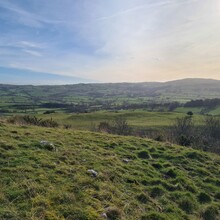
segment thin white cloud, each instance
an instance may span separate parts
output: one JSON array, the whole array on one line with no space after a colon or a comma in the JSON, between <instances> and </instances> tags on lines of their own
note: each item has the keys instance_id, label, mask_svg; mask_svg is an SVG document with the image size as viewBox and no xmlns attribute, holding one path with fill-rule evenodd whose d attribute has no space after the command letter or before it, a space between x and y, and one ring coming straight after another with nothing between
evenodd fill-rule
<instances>
[{"instance_id":1,"label":"thin white cloud","mask_svg":"<svg viewBox=\"0 0 220 220\"><path fill-rule=\"evenodd\" d=\"M39 57L43 56L42 55L40 52L32 50L27 49L23 49L22 51L33 56Z\"/></svg>"},{"instance_id":2,"label":"thin white cloud","mask_svg":"<svg viewBox=\"0 0 220 220\"><path fill-rule=\"evenodd\" d=\"M125 15L129 13L138 11L144 9L148 9L154 7L159 7L167 5L173 3L170 1L163 1L165 2L153 3L148 3L141 5L130 8L116 13L111 15L107 16L100 17L95 19L97 21L105 20L121 16Z\"/></svg>"},{"instance_id":3,"label":"thin white cloud","mask_svg":"<svg viewBox=\"0 0 220 220\"><path fill-rule=\"evenodd\" d=\"M44 23L51 24L61 24L65 23L65 21L59 20L52 20L44 17L32 12L28 11L23 8L19 7L18 5L11 2L2 0L0 3L0 7L4 8L20 16L18 20L16 16L14 20L16 20L15 21L24 25L33 27L38 28L40 28L44 26Z\"/></svg>"},{"instance_id":4,"label":"thin white cloud","mask_svg":"<svg viewBox=\"0 0 220 220\"><path fill-rule=\"evenodd\" d=\"M43 48L45 47L41 44L33 42L27 41L21 41L17 43L19 44L17 45L20 45L22 47L37 48Z\"/></svg>"}]
</instances>

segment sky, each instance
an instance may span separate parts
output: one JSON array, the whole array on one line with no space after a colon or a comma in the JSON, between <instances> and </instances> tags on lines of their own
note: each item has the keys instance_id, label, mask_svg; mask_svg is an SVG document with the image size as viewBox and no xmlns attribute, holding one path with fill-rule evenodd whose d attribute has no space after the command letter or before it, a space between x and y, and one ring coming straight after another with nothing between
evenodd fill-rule
<instances>
[{"instance_id":1,"label":"sky","mask_svg":"<svg viewBox=\"0 0 220 220\"><path fill-rule=\"evenodd\" d=\"M154 81L166 81L184 78L207 78L220 79L220 0L214 0L0 0L0 82L15 82L17 78L21 81L26 82L27 76L33 84L38 81L51 84L54 79L47 76L64 77L62 83L68 82L72 79L81 79L99 82L131 82Z\"/></svg>"}]
</instances>

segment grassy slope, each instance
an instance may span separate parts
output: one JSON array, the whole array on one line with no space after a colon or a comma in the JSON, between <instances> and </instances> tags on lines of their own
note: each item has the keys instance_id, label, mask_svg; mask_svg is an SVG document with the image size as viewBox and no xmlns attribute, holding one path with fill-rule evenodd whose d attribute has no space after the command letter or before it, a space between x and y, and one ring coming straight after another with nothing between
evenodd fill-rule
<instances>
[{"instance_id":1,"label":"grassy slope","mask_svg":"<svg viewBox=\"0 0 220 220\"><path fill-rule=\"evenodd\" d=\"M120 215L119 219L133 220L138 219L199 219L200 214L209 206L220 208L220 157L186 148L159 143L149 140L131 137L114 136L103 134L78 131L55 129L48 129L37 127L23 127L1 124L0 131L0 219L75 219L79 220L96 219L104 219L99 216L105 212ZM58 151L49 151L38 144L42 139L53 142ZM198 196L200 192L205 192L211 200L203 204L199 201ZM95 178L89 175L87 169L94 169L99 175ZM147 158L140 158L139 152L144 151L146 155L141 154ZM122 162L124 158L132 159L129 163Z\"/></svg>"}]
</instances>

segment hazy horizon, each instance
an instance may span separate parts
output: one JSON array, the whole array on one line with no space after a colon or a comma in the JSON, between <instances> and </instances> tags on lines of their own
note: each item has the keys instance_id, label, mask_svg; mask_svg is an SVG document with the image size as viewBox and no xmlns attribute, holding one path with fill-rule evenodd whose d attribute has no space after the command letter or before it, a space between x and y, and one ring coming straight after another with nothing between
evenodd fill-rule
<instances>
[{"instance_id":1,"label":"hazy horizon","mask_svg":"<svg viewBox=\"0 0 220 220\"><path fill-rule=\"evenodd\" d=\"M68 84L86 82L163 82L188 78L220 79L220 42L220 2L216 0L156 0L119 0L105 1L97 0L91 1L87 0L79 1L63 0L62 4L57 0L0 0L0 25L1 29L0 44L0 83L20 84L24 81L31 84Z\"/></svg>"}]
</instances>

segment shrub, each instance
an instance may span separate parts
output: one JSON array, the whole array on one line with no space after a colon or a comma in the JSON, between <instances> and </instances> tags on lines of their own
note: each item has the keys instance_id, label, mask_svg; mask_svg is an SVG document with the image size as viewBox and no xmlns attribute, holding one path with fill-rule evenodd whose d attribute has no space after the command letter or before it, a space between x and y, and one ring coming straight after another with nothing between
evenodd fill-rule
<instances>
[{"instance_id":1,"label":"shrub","mask_svg":"<svg viewBox=\"0 0 220 220\"><path fill-rule=\"evenodd\" d=\"M44 114L52 114L56 112L53 110L48 110L43 113Z\"/></svg>"},{"instance_id":2,"label":"shrub","mask_svg":"<svg viewBox=\"0 0 220 220\"><path fill-rule=\"evenodd\" d=\"M69 124L65 124L63 125L64 129L71 129L73 127Z\"/></svg>"},{"instance_id":3,"label":"shrub","mask_svg":"<svg viewBox=\"0 0 220 220\"><path fill-rule=\"evenodd\" d=\"M182 146L190 146L192 142L192 138L190 137L185 136L187 135L179 135L181 136L177 137L177 143Z\"/></svg>"},{"instance_id":4,"label":"shrub","mask_svg":"<svg viewBox=\"0 0 220 220\"><path fill-rule=\"evenodd\" d=\"M57 122L55 122L52 118L50 119L46 119L44 120L40 118L38 118L35 116L23 115L25 116L16 116L12 117L7 120L9 123L23 125L30 125L46 127L57 127L59 126Z\"/></svg>"},{"instance_id":5,"label":"shrub","mask_svg":"<svg viewBox=\"0 0 220 220\"><path fill-rule=\"evenodd\" d=\"M119 118L116 118L113 124L114 124L112 128L113 133L120 135L130 135L131 133L131 128L128 124L127 120L121 117L117 117Z\"/></svg>"},{"instance_id":6,"label":"shrub","mask_svg":"<svg viewBox=\"0 0 220 220\"><path fill-rule=\"evenodd\" d=\"M217 207L213 206L209 206L202 212L201 217L205 220L217 220L217 219L219 212Z\"/></svg>"},{"instance_id":7,"label":"shrub","mask_svg":"<svg viewBox=\"0 0 220 220\"><path fill-rule=\"evenodd\" d=\"M208 136L216 139L220 139L219 135L220 131L220 119L213 116L210 117L206 117L205 119L204 134L206 136Z\"/></svg>"},{"instance_id":8,"label":"shrub","mask_svg":"<svg viewBox=\"0 0 220 220\"><path fill-rule=\"evenodd\" d=\"M193 116L193 112L192 111L188 111L187 114L189 116Z\"/></svg>"},{"instance_id":9,"label":"shrub","mask_svg":"<svg viewBox=\"0 0 220 220\"><path fill-rule=\"evenodd\" d=\"M100 122L98 126L98 131L103 132L111 133L111 127L109 123L107 122Z\"/></svg>"},{"instance_id":10,"label":"shrub","mask_svg":"<svg viewBox=\"0 0 220 220\"><path fill-rule=\"evenodd\" d=\"M57 127L59 126L57 122L56 122L51 118L52 119L41 120L41 121L38 125L38 126L47 127L54 127L52 128Z\"/></svg>"},{"instance_id":11,"label":"shrub","mask_svg":"<svg viewBox=\"0 0 220 220\"><path fill-rule=\"evenodd\" d=\"M202 192L198 195L198 199L200 203L206 203L211 202L211 197L207 194L203 192Z\"/></svg>"},{"instance_id":12,"label":"shrub","mask_svg":"<svg viewBox=\"0 0 220 220\"><path fill-rule=\"evenodd\" d=\"M174 141L183 146L187 146L191 145L192 141L192 135L194 131L194 124L191 116L187 116L182 118L177 118L173 126L172 127L172 133Z\"/></svg>"}]
</instances>

